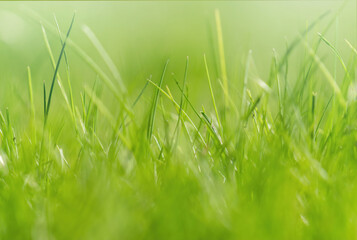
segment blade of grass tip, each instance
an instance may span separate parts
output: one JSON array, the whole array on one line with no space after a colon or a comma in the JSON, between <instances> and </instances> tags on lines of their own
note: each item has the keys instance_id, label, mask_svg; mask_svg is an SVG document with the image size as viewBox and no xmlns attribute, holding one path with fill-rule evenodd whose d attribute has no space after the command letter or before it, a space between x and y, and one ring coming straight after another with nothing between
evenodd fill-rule
<instances>
[{"instance_id":1,"label":"blade of grass tip","mask_svg":"<svg viewBox=\"0 0 357 240\"><path fill-rule=\"evenodd\" d=\"M143 95L149 83L147 80L144 86L141 90L139 94L136 98L132 105L132 108L134 108L140 99ZM151 80L151 77L150 78Z\"/></svg>"},{"instance_id":2,"label":"blade of grass tip","mask_svg":"<svg viewBox=\"0 0 357 240\"><path fill-rule=\"evenodd\" d=\"M239 112L235 103L231 97L229 96L231 95L227 95L225 96L227 100L230 105L231 109L233 109L233 110L236 115L236 117L239 117ZM224 88L223 85L222 81L219 79L217 79L219 84L222 89ZM223 115L222 118L224 117Z\"/></svg>"},{"instance_id":3,"label":"blade of grass tip","mask_svg":"<svg viewBox=\"0 0 357 240\"><path fill-rule=\"evenodd\" d=\"M279 105L279 111L282 118L283 116L283 107L282 98L281 87L279 73L277 69L278 69L278 58L276 50L273 47L273 51L275 70L275 75L277 82L278 95Z\"/></svg>"},{"instance_id":4,"label":"blade of grass tip","mask_svg":"<svg viewBox=\"0 0 357 240\"><path fill-rule=\"evenodd\" d=\"M315 114L316 96L317 96L316 92L312 92L311 107L311 121L310 119L311 125L311 139L314 139L315 127Z\"/></svg>"},{"instance_id":5,"label":"blade of grass tip","mask_svg":"<svg viewBox=\"0 0 357 240\"><path fill-rule=\"evenodd\" d=\"M288 75L289 67L289 63L288 58L285 63L284 82L285 80L284 85L284 100L286 99L288 84ZM287 37L285 42L286 46L286 50L288 47L288 42Z\"/></svg>"},{"instance_id":6,"label":"blade of grass tip","mask_svg":"<svg viewBox=\"0 0 357 240\"><path fill-rule=\"evenodd\" d=\"M184 78L182 86L182 89L185 89L187 78L188 70L189 62L189 58L187 55L186 62L185 70L184 74ZM183 94L181 94L180 104L180 108L179 117L180 119L182 112L182 108L184 100Z\"/></svg>"},{"instance_id":7,"label":"blade of grass tip","mask_svg":"<svg viewBox=\"0 0 357 240\"><path fill-rule=\"evenodd\" d=\"M101 100L96 96L95 92L91 91L93 90L87 86L85 86L84 89L86 93L86 94L91 100L98 108L108 120L111 125L114 126L115 124L115 120L112 114L111 113Z\"/></svg>"},{"instance_id":8,"label":"blade of grass tip","mask_svg":"<svg viewBox=\"0 0 357 240\"><path fill-rule=\"evenodd\" d=\"M53 77L49 94L47 105L46 114L46 118L47 118L49 113L51 101L52 99L52 95L54 87L55 79L56 81L57 74L61 60L63 55L67 40L72 29L75 17L75 13L72 18L72 20L69 28L67 32L66 37L63 43L61 51L57 62L55 71Z\"/></svg>"},{"instance_id":9,"label":"blade of grass tip","mask_svg":"<svg viewBox=\"0 0 357 240\"><path fill-rule=\"evenodd\" d=\"M355 47L353 47L353 46L346 38L345 41L347 44L356 55L357 55L357 51Z\"/></svg>"},{"instance_id":10,"label":"blade of grass tip","mask_svg":"<svg viewBox=\"0 0 357 240\"><path fill-rule=\"evenodd\" d=\"M77 124L75 118L76 117L74 109L73 98L71 92L72 92L71 89L70 81L69 83L71 98L72 107L69 101L65 90L62 84L62 80L58 72L57 73L57 80L59 87L61 91L62 96L63 96L66 103L67 107L75 126L75 129L77 129ZM56 69L56 63L53 54L47 35L46 31L43 25L41 24L42 31L45 44L54 70ZM68 82L69 80L69 68L67 64L67 72ZM63 42L61 38L61 45L63 45ZM65 63L68 64L68 61Z\"/></svg>"},{"instance_id":11,"label":"blade of grass tip","mask_svg":"<svg viewBox=\"0 0 357 240\"><path fill-rule=\"evenodd\" d=\"M280 72L282 68L286 62L290 54L300 42L302 38L301 37L301 36L304 37L314 28L317 23L327 16L330 12L330 10L328 10L321 15L309 25L309 27L304 30L301 34L301 35L296 37L288 47L286 51L279 64L278 72Z\"/></svg>"},{"instance_id":12,"label":"blade of grass tip","mask_svg":"<svg viewBox=\"0 0 357 240\"><path fill-rule=\"evenodd\" d=\"M12 130L11 129L11 124L9 110L7 107L5 112L6 114L6 119L8 131Z\"/></svg>"},{"instance_id":13,"label":"blade of grass tip","mask_svg":"<svg viewBox=\"0 0 357 240\"><path fill-rule=\"evenodd\" d=\"M83 133L87 133L87 130L84 122L83 122L81 114L78 108L79 107L75 107L75 109L76 117L80 127L81 128Z\"/></svg>"},{"instance_id":14,"label":"blade of grass tip","mask_svg":"<svg viewBox=\"0 0 357 240\"><path fill-rule=\"evenodd\" d=\"M257 97L257 99L255 101L254 100L252 106L249 108L243 119L246 121L247 121L252 112L253 112L259 103L261 99L261 96Z\"/></svg>"},{"instance_id":15,"label":"blade of grass tip","mask_svg":"<svg viewBox=\"0 0 357 240\"><path fill-rule=\"evenodd\" d=\"M63 41L62 35L57 19L55 14L52 16L54 16L54 20L56 25L58 36L59 34L59 38L60 40L62 46L64 42ZM64 56L67 67L69 66L68 63L68 61L66 51L64 51Z\"/></svg>"},{"instance_id":16,"label":"blade of grass tip","mask_svg":"<svg viewBox=\"0 0 357 240\"><path fill-rule=\"evenodd\" d=\"M337 15L336 19L335 30L335 37L334 42L335 40L335 46L333 47L337 48L338 40L338 27L339 21L338 21L339 19ZM335 53L334 64L334 76L336 80L337 78L337 60L336 55Z\"/></svg>"},{"instance_id":17,"label":"blade of grass tip","mask_svg":"<svg viewBox=\"0 0 357 240\"><path fill-rule=\"evenodd\" d=\"M86 113L85 124L87 127L88 123L90 114L92 110L92 100L90 97L89 102L87 107L88 108L84 110ZM96 92L95 91L97 84L98 78L96 78L93 84L92 88L92 92ZM83 97L84 104L86 104L85 98L85 94L84 92Z\"/></svg>"},{"instance_id":18,"label":"blade of grass tip","mask_svg":"<svg viewBox=\"0 0 357 240\"><path fill-rule=\"evenodd\" d=\"M54 70L56 69L56 64L51 47L49 43L49 42L46 31L43 25L41 23L41 25L43 36L48 53L50 57L51 62ZM58 72L57 73L57 78L59 87L67 105L69 111L71 115L72 119L74 119L74 114L69 103L67 95L62 85L62 81L60 76ZM61 41L61 47L63 44L61 39Z\"/></svg>"},{"instance_id":19,"label":"blade of grass tip","mask_svg":"<svg viewBox=\"0 0 357 240\"><path fill-rule=\"evenodd\" d=\"M123 82L119 72L116 66L106 50L93 32L87 25L83 25L82 27L82 31L83 31L94 46L97 50L101 56L111 72L113 76L118 82L120 86L120 87L126 91L126 88Z\"/></svg>"},{"instance_id":20,"label":"blade of grass tip","mask_svg":"<svg viewBox=\"0 0 357 240\"><path fill-rule=\"evenodd\" d=\"M212 57L214 72L218 73L219 71L219 63L217 62L219 58L218 56L218 52L216 49L218 45L216 36L215 29L214 29L209 21L207 21L206 28L207 28L208 36L208 40L210 48L209 49L209 53Z\"/></svg>"},{"instance_id":21,"label":"blade of grass tip","mask_svg":"<svg viewBox=\"0 0 357 240\"><path fill-rule=\"evenodd\" d=\"M200 119L199 126L197 127L193 122L189 115L187 114L183 108L182 107L182 112L185 117L186 117L188 121L194 129L196 133L194 139L191 138L182 116L182 125L184 129L190 140L191 145L192 143L192 148L195 148L195 143L198 138L200 139L202 144L207 148L208 146L201 133L200 132L200 128L203 122L201 118ZM178 113L179 111L179 104L174 100L173 96L170 91L167 85L166 87L168 91L167 93L161 89L159 90L162 91L164 95L168 97L172 102L175 106ZM186 101L189 98L185 95ZM211 154L209 150L208 153L211 157ZM193 108L193 112L197 110ZM178 84L177 80L176 83L177 84ZM155 85L154 85L154 86L158 87Z\"/></svg>"},{"instance_id":22,"label":"blade of grass tip","mask_svg":"<svg viewBox=\"0 0 357 240\"><path fill-rule=\"evenodd\" d=\"M47 50L48 50L50 57L50 59L54 69L55 69L56 65L56 62L55 62L53 54L51 48L49 44L49 42L46 31L43 25L41 23L41 27L43 35L43 36Z\"/></svg>"},{"instance_id":23,"label":"blade of grass tip","mask_svg":"<svg viewBox=\"0 0 357 240\"><path fill-rule=\"evenodd\" d=\"M191 102L186 94L184 94L183 89L180 88L178 81L174 79L176 84L186 100L186 101L191 108L194 112L197 117L198 117L200 121L200 126L202 122L204 122L203 118L201 116ZM206 147L207 145L199 131L199 128L196 127L191 119L186 112L182 109L182 112L187 118L191 124L195 129L197 134L200 138L202 142ZM180 107L179 106L173 99L172 95L169 95L171 100L173 101L176 106L176 107Z\"/></svg>"},{"instance_id":24,"label":"blade of grass tip","mask_svg":"<svg viewBox=\"0 0 357 240\"><path fill-rule=\"evenodd\" d=\"M345 72L348 77L349 78L350 78L349 73L345 64L342 57L336 48L320 33L317 33L321 39L325 42L334 53L340 62Z\"/></svg>"},{"instance_id":25,"label":"blade of grass tip","mask_svg":"<svg viewBox=\"0 0 357 240\"><path fill-rule=\"evenodd\" d=\"M148 79L147 81L152 84L155 88L159 89L161 93L169 99L174 105L176 108L178 112L179 110L179 104L174 100L173 96L166 92L160 87L155 83ZM204 146L208 146L207 145L199 131L199 130L190 117L182 108L182 112L194 129L202 142ZM195 109L194 107L193 109L200 120L202 120L201 118ZM188 99L186 95L184 95L187 101L187 99ZM201 123L203 121L200 121L200 125ZM176 82L178 85L177 81ZM192 105L191 106L192 108Z\"/></svg>"},{"instance_id":26,"label":"blade of grass tip","mask_svg":"<svg viewBox=\"0 0 357 240\"><path fill-rule=\"evenodd\" d=\"M347 104L338 85L331 74L328 70L326 66L324 64L316 54L306 41L304 41L304 43L309 53L317 64L322 72L325 76L328 82L334 91L337 95L339 102L343 108L346 108Z\"/></svg>"},{"instance_id":27,"label":"blade of grass tip","mask_svg":"<svg viewBox=\"0 0 357 240\"><path fill-rule=\"evenodd\" d=\"M14 153L15 155L17 151L16 148L17 148L15 140L16 140L14 132L12 126L10 116L9 110L10 109L6 108L5 113L6 114L7 128L6 132L8 137L8 146L12 148L9 151L10 154Z\"/></svg>"},{"instance_id":28,"label":"blade of grass tip","mask_svg":"<svg viewBox=\"0 0 357 240\"><path fill-rule=\"evenodd\" d=\"M315 129L314 136L316 139L317 132L319 128L324 117L329 105L330 105L331 102L333 98L333 94L329 99L328 102L325 107L319 120L317 124Z\"/></svg>"},{"instance_id":29,"label":"blade of grass tip","mask_svg":"<svg viewBox=\"0 0 357 240\"><path fill-rule=\"evenodd\" d=\"M68 38L67 40L67 44L78 54L78 56L82 58L94 72L98 74L108 88L114 95L119 101L122 101L121 97L122 89L117 90L117 88L113 83L110 78L88 54L81 48L75 42ZM49 22L34 11L30 9L26 8L27 9L23 9L25 14L29 17L37 22L44 24L52 33L56 33L56 28L50 23Z\"/></svg>"},{"instance_id":30,"label":"blade of grass tip","mask_svg":"<svg viewBox=\"0 0 357 240\"><path fill-rule=\"evenodd\" d=\"M153 103L151 108L150 119L149 117L147 136L148 140L151 141L151 139L153 131L154 124L156 111L158 101L160 94L160 93L159 89L157 89L154 96ZM161 88L165 75L169 60L167 60L164 67L160 80L158 87Z\"/></svg>"},{"instance_id":31,"label":"blade of grass tip","mask_svg":"<svg viewBox=\"0 0 357 240\"><path fill-rule=\"evenodd\" d=\"M80 93L81 102L82 110L82 114L83 122L86 122L87 116L86 106L85 101L85 93L80 92L82 93Z\"/></svg>"},{"instance_id":32,"label":"blade of grass tip","mask_svg":"<svg viewBox=\"0 0 357 240\"><path fill-rule=\"evenodd\" d=\"M246 92L248 81L249 71L249 67L251 59L252 54L252 50L251 49L248 53L248 57L247 58L245 71L243 83L242 104L241 102L241 115L243 116L245 111L246 105Z\"/></svg>"},{"instance_id":33,"label":"blade of grass tip","mask_svg":"<svg viewBox=\"0 0 357 240\"><path fill-rule=\"evenodd\" d=\"M44 99L43 97L44 105L44 114L45 120L47 120L46 117L46 108L47 110L46 102L47 98L46 93L46 84L44 80L43 82L43 95Z\"/></svg>"},{"instance_id":34,"label":"blade of grass tip","mask_svg":"<svg viewBox=\"0 0 357 240\"><path fill-rule=\"evenodd\" d=\"M336 20L340 13L344 8L345 7L348 0L346 0L336 12L322 32L322 34L326 34L329 29L330 29L334 22ZM308 76L311 72L312 67L313 65L314 59L311 59L311 61L309 65L308 69L306 73L305 80L309 77ZM319 47L322 40L320 37L319 39L316 43L314 47L314 49L315 53L316 53ZM315 25L315 22L317 23L319 20L318 18L312 25ZM310 26L310 27L308 31L310 31L311 28L312 30L312 26ZM329 11L325 13L327 14Z\"/></svg>"},{"instance_id":35,"label":"blade of grass tip","mask_svg":"<svg viewBox=\"0 0 357 240\"><path fill-rule=\"evenodd\" d=\"M211 97L213 104L219 128L222 135L222 126L218 112L216 103L212 87L211 80L209 72L208 67L206 56L204 53L204 61L207 77L209 87L210 91Z\"/></svg>"},{"instance_id":36,"label":"blade of grass tip","mask_svg":"<svg viewBox=\"0 0 357 240\"><path fill-rule=\"evenodd\" d=\"M67 68L67 81L69 90L70 104L72 111L73 118L75 118L75 112L74 107L73 94L71 80L70 75L70 71L69 64L67 56L66 51L64 51L64 55L65 61ZM63 41L62 34L57 20L56 15L54 15L54 19L56 24L57 30L61 43L62 46L64 42Z\"/></svg>"},{"instance_id":37,"label":"blade of grass tip","mask_svg":"<svg viewBox=\"0 0 357 240\"><path fill-rule=\"evenodd\" d=\"M184 92L182 88L180 87L178 82L176 82L178 81L174 79L176 84L181 92L181 93L184 97L191 108L194 112L197 117L201 120L201 116L200 115L189 99L185 93Z\"/></svg>"},{"instance_id":38,"label":"blade of grass tip","mask_svg":"<svg viewBox=\"0 0 357 240\"><path fill-rule=\"evenodd\" d=\"M341 11L342 11L346 4L348 0L341 5L341 6L335 13L334 15L329 22L322 32L322 34L326 34L327 32L331 27ZM308 76L311 72L311 70L313 66L314 59L311 59L308 69L306 72L305 78L305 82L308 77ZM314 49L315 53L316 53L319 47L322 40L323 39L319 38L314 47ZM310 26L309 28L309 32L311 28L312 30L312 26ZM315 22L317 23L319 21L318 18ZM314 22L312 25L315 25ZM328 13L327 11L326 13Z\"/></svg>"},{"instance_id":39,"label":"blade of grass tip","mask_svg":"<svg viewBox=\"0 0 357 240\"><path fill-rule=\"evenodd\" d=\"M221 137L219 136L212 122L205 113L204 108L201 112L203 122L204 122L209 130L210 134L214 136L215 140L219 142L221 146L223 143Z\"/></svg>"},{"instance_id":40,"label":"blade of grass tip","mask_svg":"<svg viewBox=\"0 0 357 240\"><path fill-rule=\"evenodd\" d=\"M51 62L54 70L56 69L56 64L51 47L49 43L49 42L46 31L43 25L41 23L41 25L43 36L48 53L50 57ZM62 81L60 76L58 72L57 71L57 76L58 84L60 88L62 95L64 98L67 105L69 111L71 115L72 119L74 119L74 114L72 110L66 93L62 85ZM61 47L63 44L62 39L61 41ZM68 73L68 68L67 71Z\"/></svg>"},{"instance_id":41,"label":"blade of grass tip","mask_svg":"<svg viewBox=\"0 0 357 240\"><path fill-rule=\"evenodd\" d=\"M140 99L143 95L149 83L147 80L144 86L141 90L140 92L134 101L131 107L133 109L139 101ZM126 111L124 114L124 115L123 119L120 124L118 128L117 127L117 131L121 130L121 129L124 125L129 115ZM152 78L151 74L149 78L151 81L151 76ZM115 136L111 137L114 138L114 137ZM89 113L89 110L88 111ZM119 119L118 120L119 122Z\"/></svg>"},{"instance_id":42,"label":"blade of grass tip","mask_svg":"<svg viewBox=\"0 0 357 240\"><path fill-rule=\"evenodd\" d=\"M116 130L116 122L113 116L106 106L105 105L88 86L85 86L84 89L86 93L93 103L94 104L96 105L98 109L108 121L113 130ZM120 139L129 150L131 147L128 140L125 137L121 132L117 131L118 136Z\"/></svg>"},{"instance_id":43,"label":"blade of grass tip","mask_svg":"<svg viewBox=\"0 0 357 240\"><path fill-rule=\"evenodd\" d=\"M217 34L218 42L219 55L221 72L222 76L223 85L223 89L225 98L225 109L228 108L228 97L229 93L228 88L228 83L226 66L224 48L223 35L221 23L220 12L218 9L215 9L215 17Z\"/></svg>"},{"instance_id":44,"label":"blade of grass tip","mask_svg":"<svg viewBox=\"0 0 357 240\"><path fill-rule=\"evenodd\" d=\"M205 113L205 110L203 104L202 106L201 114L202 116L202 121L206 124L208 131L206 133L206 142L209 144L210 143L211 135L213 135L210 125L212 124L208 117Z\"/></svg>"},{"instance_id":45,"label":"blade of grass tip","mask_svg":"<svg viewBox=\"0 0 357 240\"><path fill-rule=\"evenodd\" d=\"M30 105L31 111L31 115L34 122L35 119L35 110L33 98L33 94L32 81L31 70L29 66L27 67L28 79L29 93Z\"/></svg>"},{"instance_id":46,"label":"blade of grass tip","mask_svg":"<svg viewBox=\"0 0 357 240\"><path fill-rule=\"evenodd\" d=\"M32 138L35 143L36 141L36 128L35 124L36 120L35 113L35 109L33 97L33 92L32 81L31 70L29 66L27 68L28 78L29 96L30 104L31 118L30 122Z\"/></svg>"},{"instance_id":47,"label":"blade of grass tip","mask_svg":"<svg viewBox=\"0 0 357 240\"><path fill-rule=\"evenodd\" d=\"M164 158L163 151L164 149L159 142L159 141L156 136L153 136L154 142L157 144L159 152L159 155L156 160L160 161L161 163L161 158Z\"/></svg>"},{"instance_id":48,"label":"blade of grass tip","mask_svg":"<svg viewBox=\"0 0 357 240\"><path fill-rule=\"evenodd\" d=\"M162 119L163 124L161 125L164 131L164 134L165 142L167 142L167 148L170 149L170 144L169 140L170 140L169 126L169 122L168 117L169 119L169 114L165 108L163 99L162 98L158 101L160 101L160 106ZM170 91L167 85L166 86L168 92ZM158 135L159 137L159 132Z\"/></svg>"},{"instance_id":49,"label":"blade of grass tip","mask_svg":"<svg viewBox=\"0 0 357 240\"><path fill-rule=\"evenodd\" d=\"M0 110L0 127L3 128L4 128L6 124L4 116ZM0 133L1 134L2 134L1 130Z\"/></svg>"},{"instance_id":50,"label":"blade of grass tip","mask_svg":"<svg viewBox=\"0 0 357 240\"><path fill-rule=\"evenodd\" d=\"M179 129L180 123L182 116L182 112L184 101L184 97L182 92L181 95L179 110L178 117L174 132L174 137L177 132L176 140L179 136ZM189 60L189 58L187 55L186 62L184 77L182 87L184 89L186 85L187 76ZM174 141L175 137L173 140L173 143ZM171 145L174 146L174 144Z\"/></svg>"}]
</instances>

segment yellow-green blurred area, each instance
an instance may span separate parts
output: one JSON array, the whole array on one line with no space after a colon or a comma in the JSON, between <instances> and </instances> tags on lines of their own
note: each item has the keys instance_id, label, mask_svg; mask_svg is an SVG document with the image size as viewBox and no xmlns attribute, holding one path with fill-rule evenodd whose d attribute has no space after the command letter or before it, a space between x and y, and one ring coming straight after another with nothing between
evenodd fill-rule
<instances>
[{"instance_id":1,"label":"yellow-green blurred area","mask_svg":"<svg viewBox=\"0 0 357 240\"><path fill-rule=\"evenodd\" d=\"M352 53L345 41L346 38L354 45L356 28L355 1L347 1L344 6L342 1L265 1L207 2L130 2L0 2L0 108L9 107L17 122L24 118L18 118L28 107L27 72L25 67L30 66L32 73L36 106L40 111L42 104L42 85L44 80L49 88L54 72L45 44L39 20L33 17L34 13L55 27L54 14L57 18L62 32L66 32L75 11L76 13L75 23L70 38L78 45L111 77L110 72L101 56L83 31L85 25L92 30L112 59L129 91L129 95L133 100L149 77L155 82L159 80L165 61L170 58L168 73L164 83L170 86L173 93L177 93L173 78L182 81L186 59L189 55L189 65L188 80L191 101L198 104L204 104L204 97L209 94L202 55L206 54L213 81L214 88L220 89L219 80L221 76L219 62L215 14L215 9L219 10L221 20L228 79L233 92L241 90L246 59L249 49L253 54L254 66L251 70L250 78L259 78L266 82L268 77L274 48L280 58L288 45L325 12L329 14L318 22L304 39L311 45L319 38L317 32L323 32L340 9L341 11L324 36L334 45L347 63ZM80 105L79 94L85 85L92 86L97 74L69 46L66 50L69 62L75 102ZM289 81L294 81L306 54L306 48L301 44L291 55L289 61ZM336 63L336 56L326 44L322 44L317 53L332 72ZM51 47L57 60L61 46L60 38L57 33L46 29ZM53 107L57 110L64 105L59 89L55 86ZM65 65L63 61L59 71L65 80ZM110 103L110 94L104 94L104 102ZM337 74L343 73L342 67L337 63ZM115 111L115 106L107 105Z\"/></svg>"}]
</instances>

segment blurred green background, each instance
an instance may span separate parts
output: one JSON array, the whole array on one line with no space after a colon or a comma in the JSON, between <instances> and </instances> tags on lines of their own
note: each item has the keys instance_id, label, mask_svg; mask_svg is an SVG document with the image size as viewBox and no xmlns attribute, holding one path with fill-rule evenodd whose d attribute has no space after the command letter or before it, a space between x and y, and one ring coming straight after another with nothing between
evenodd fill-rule
<instances>
[{"instance_id":1,"label":"blurred green background","mask_svg":"<svg viewBox=\"0 0 357 240\"><path fill-rule=\"evenodd\" d=\"M192 2L128 2L0 2L0 109L11 108L16 120L26 119L16 117L21 115L27 103L27 76L26 67L30 66L32 70L36 104L41 109L42 93L42 81L50 83L53 71L45 45L40 24L28 15L28 11L33 11L54 25L55 14L63 33L67 30L73 13L76 12L76 20L70 37L107 72L109 72L97 51L83 32L83 25L89 26L103 45L118 68L123 79L129 90L129 96L135 97L151 74L154 81L158 81L166 58L170 58L169 73L175 74L177 79L182 79L186 58L190 56L189 81L191 92L202 90L202 94L191 94L193 102L201 104L208 91L202 56L206 54L215 86L219 86L216 80L220 77L219 66L217 62L217 42L214 10L219 9L221 17L228 75L228 79L233 86L240 90L242 83L236 80L243 75L247 52L252 49L254 59L256 76L264 80L268 78L273 48L282 56L287 45L323 13L330 11L330 14L317 24L307 37L309 42L318 38L317 32L323 32L327 24L342 5L343 1L274 1ZM336 46L344 58L348 59L351 52L344 39L354 43L356 35L355 1L348 1L334 24L326 34L326 38ZM97 75L69 46L67 52L71 68L71 74L76 101L79 105L79 93L86 84L91 86ZM318 52L328 66L334 67L335 57L324 44ZM61 45L58 35L47 30L51 46L57 59ZM292 66L301 64L305 53L302 47L293 53L290 63ZM58 107L64 106L60 93L56 90L54 104ZM295 67L290 68L291 81L294 81ZM168 76L164 83L172 86L173 82ZM20 100L14 102L14 95ZM60 69L64 76L64 66Z\"/></svg>"}]
</instances>

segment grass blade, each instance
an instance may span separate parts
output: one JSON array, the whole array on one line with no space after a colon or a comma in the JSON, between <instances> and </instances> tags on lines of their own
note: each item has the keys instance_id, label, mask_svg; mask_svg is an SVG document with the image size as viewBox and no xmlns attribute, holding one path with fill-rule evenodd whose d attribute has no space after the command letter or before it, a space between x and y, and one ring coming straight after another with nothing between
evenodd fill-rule
<instances>
[{"instance_id":1,"label":"grass blade","mask_svg":"<svg viewBox=\"0 0 357 240\"><path fill-rule=\"evenodd\" d=\"M54 86L55 81L57 76L57 74L61 60L63 55L67 40L72 29L75 17L75 14L74 14L69 28L67 32L66 37L63 43L61 51L58 59L53 77L50 90L48 99L47 103L45 119L45 123L46 123L48 116L50 108Z\"/></svg>"},{"instance_id":2,"label":"grass blade","mask_svg":"<svg viewBox=\"0 0 357 240\"><path fill-rule=\"evenodd\" d=\"M336 93L340 103L343 108L346 108L347 104L338 85L329 71L325 65L316 54L306 41L304 41L304 43L309 53L317 64L322 72L325 76L328 82L334 91Z\"/></svg>"},{"instance_id":3,"label":"grass blade","mask_svg":"<svg viewBox=\"0 0 357 240\"><path fill-rule=\"evenodd\" d=\"M215 9L215 17L217 34L218 42L219 56L221 72L222 76L223 88L225 99L225 107L228 108L228 95L229 97L228 84L227 73L226 66L224 48L223 35L221 23L220 12L218 9Z\"/></svg>"},{"instance_id":4,"label":"grass blade","mask_svg":"<svg viewBox=\"0 0 357 240\"><path fill-rule=\"evenodd\" d=\"M92 43L97 50L112 73L112 74L114 77L118 82L120 86L120 88L126 91L126 88L123 82L119 72L113 61L101 43L91 29L86 25L85 24L82 28L83 32L85 33L88 38Z\"/></svg>"},{"instance_id":5,"label":"grass blade","mask_svg":"<svg viewBox=\"0 0 357 240\"><path fill-rule=\"evenodd\" d=\"M32 81L31 70L29 66L27 67L28 77L28 81L29 93L30 105L31 111L31 115L34 122L35 119L35 109L33 97L33 92Z\"/></svg>"},{"instance_id":6,"label":"grass blade","mask_svg":"<svg viewBox=\"0 0 357 240\"><path fill-rule=\"evenodd\" d=\"M211 83L211 80L209 72L208 67L206 56L205 54L204 57L204 61L207 77L209 87L210 91L211 97L213 104L216 116L217 121L219 126L220 131L222 131L222 125L219 116L215 99Z\"/></svg>"},{"instance_id":7,"label":"grass blade","mask_svg":"<svg viewBox=\"0 0 357 240\"><path fill-rule=\"evenodd\" d=\"M160 94L160 92L158 88L155 92L155 93L151 109L148 125L147 136L148 140L150 141L152 136L154 124L156 111L158 101ZM164 67L159 84L158 86L161 88L165 75L169 60L167 60Z\"/></svg>"}]
</instances>

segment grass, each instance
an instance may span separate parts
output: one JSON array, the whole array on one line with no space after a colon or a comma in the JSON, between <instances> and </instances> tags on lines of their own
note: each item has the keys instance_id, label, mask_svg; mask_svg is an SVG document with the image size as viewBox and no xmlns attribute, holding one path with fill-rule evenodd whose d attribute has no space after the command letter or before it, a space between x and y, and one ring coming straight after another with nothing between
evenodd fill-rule
<instances>
[{"instance_id":1,"label":"grass","mask_svg":"<svg viewBox=\"0 0 357 240\"><path fill-rule=\"evenodd\" d=\"M180 74L171 72L169 60L162 62L160 74L150 74L144 85L132 92L126 84L130 85L115 65L110 52L87 25L82 28L104 65L102 65L69 36L78 29L74 15L64 35L56 18L51 23L32 11L27 13L31 19L41 23L44 44L50 60L52 74L43 83L42 91L35 91L32 65L27 68L27 85L20 86L26 97L23 118L28 119L24 125L13 119L11 108L0 111L0 239L357 239L357 161L357 100L355 77L357 50L351 41L345 40L350 52L346 57L327 35L336 21L337 14L324 13L286 45L285 52L272 51L268 78L257 77L253 51L248 49L242 65L242 74L235 79L231 79L224 47L223 28L220 11L216 10L214 14L217 43L218 59L213 59L207 55L201 57L203 82L208 89L193 89L191 58L187 57ZM98 75L93 84L72 77L71 70L77 66L69 60L73 51ZM290 65L294 52L304 52L300 64ZM318 35L316 29L323 19L328 19L328 23ZM333 58L338 65L332 71L325 55ZM55 47L46 33L50 31L60 45ZM219 70L216 78L211 62L216 62ZM83 83L79 91L71 87L77 82Z\"/></svg>"}]
</instances>

